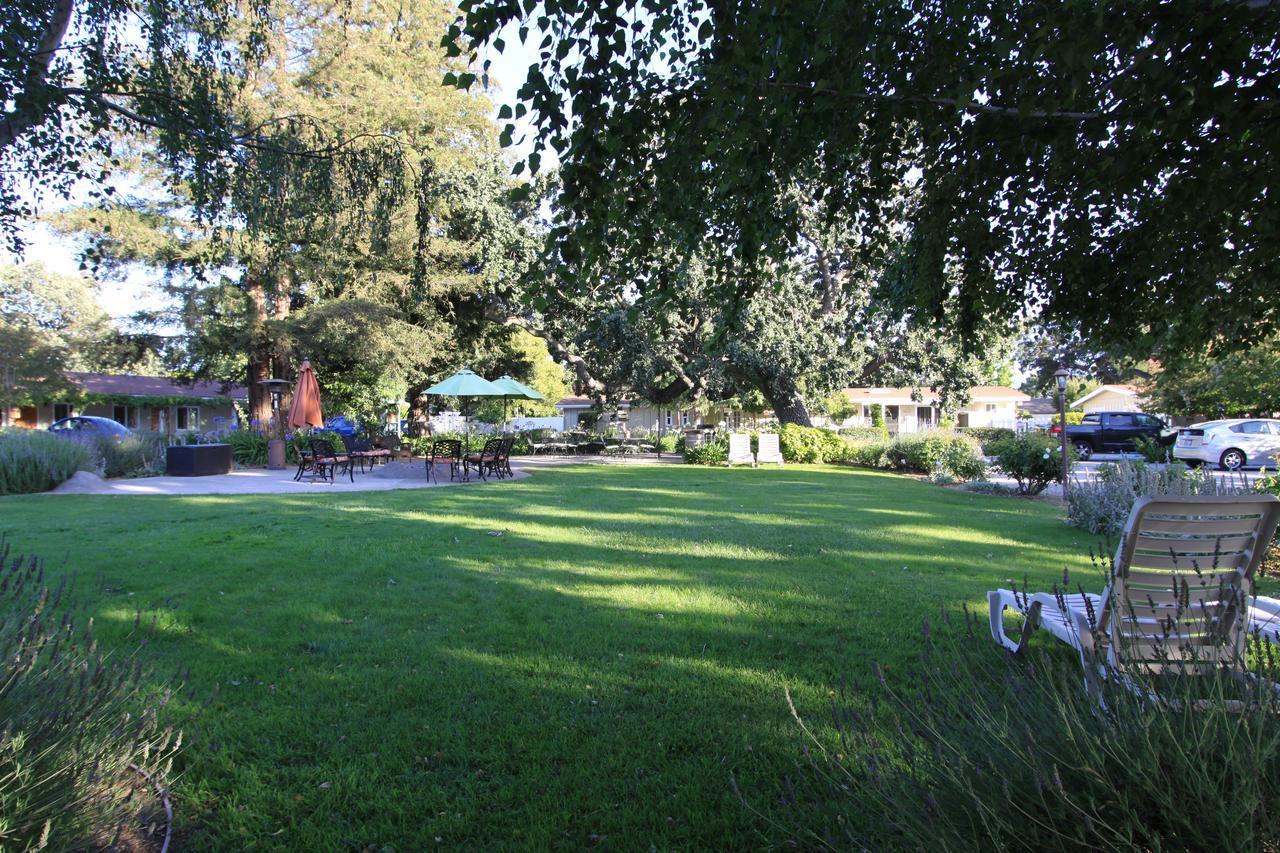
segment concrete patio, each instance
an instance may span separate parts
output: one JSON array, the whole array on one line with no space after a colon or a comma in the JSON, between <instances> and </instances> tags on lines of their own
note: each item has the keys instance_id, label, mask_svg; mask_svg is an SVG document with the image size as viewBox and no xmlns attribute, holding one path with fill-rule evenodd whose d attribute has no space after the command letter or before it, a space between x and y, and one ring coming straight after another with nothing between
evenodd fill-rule
<instances>
[{"instance_id":1,"label":"concrete patio","mask_svg":"<svg viewBox=\"0 0 1280 853\"><path fill-rule=\"evenodd\" d=\"M494 476L485 481L473 475L469 482L449 481L447 469L439 469L436 482L428 478L423 459L391 462L363 473L357 472L353 482L344 475L331 482L320 480L313 482L305 474L299 482L294 480L295 466L280 471L260 468L238 470L228 474L197 477L164 476L132 479L103 480L92 475L75 477L53 491L62 494L150 495L186 495L363 492L492 484L499 482ZM541 468L577 464L633 465L638 464L683 464L679 455L664 455L661 460L651 453L626 456L545 456L512 458L512 467L517 479L528 476L529 471Z\"/></svg>"}]
</instances>

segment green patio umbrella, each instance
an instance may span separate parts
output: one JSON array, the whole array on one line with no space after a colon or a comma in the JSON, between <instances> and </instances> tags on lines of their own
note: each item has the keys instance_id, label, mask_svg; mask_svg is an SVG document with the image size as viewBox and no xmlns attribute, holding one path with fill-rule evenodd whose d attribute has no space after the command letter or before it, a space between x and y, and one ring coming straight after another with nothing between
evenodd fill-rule
<instances>
[{"instance_id":1,"label":"green patio umbrella","mask_svg":"<svg viewBox=\"0 0 1280 853\"><path fill-rule=\"evenodd\" d=\"M534 389L514 379L508 375L504 375L492 382L492 384L503 390L503 401L504 405L503 418L503 429L505 433L507 420L507 400L514 399L545 400L544 396Z\"/></svg>"},{"instance_id":2,"label":"green patio umbrella","mask_svg":"<svg viewBox=\"0 0 1280 853\"><path fill-rule=\"evenodd\" d=\"M452 376L426 389L423 393L429 395L463 397L504 397L507 393L503 389L467 369L463 369ZM469 414L466 414L466 429L469 445Z\"/></svg>"}]
</instances>

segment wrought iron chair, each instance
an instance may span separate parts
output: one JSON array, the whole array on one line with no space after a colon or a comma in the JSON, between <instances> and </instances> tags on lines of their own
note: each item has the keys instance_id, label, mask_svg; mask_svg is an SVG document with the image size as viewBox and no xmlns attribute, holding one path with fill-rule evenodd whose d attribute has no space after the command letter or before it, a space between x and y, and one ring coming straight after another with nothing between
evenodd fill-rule
<instances>
[{"instance_id":1,"label":"wrought iron chair","mask_svg":"<svg viewBox=\"0 0 1280 853\"><path fill-rule=\"evenodd\" d=\"M487 479L486 473L496 473L495 468L499 451L504 439L487 439L480 453L468 453L463 456L463 481L469 480L469 471L473 466L477 471L482 481Z\"/></svg>"},{"instance_id":2,"label":"wrought iron chair","mask_svg":"<svg viewBox=\"0 0 1280 853\"><path fill-rule=\"evenodd\" d=\"M450 478L452 482L458 475L458 470L462 462L462 441L454 439L438 440L432 443L426 463L428 476L437 482L436 465L446 463L449 467Z\"/></svg>"},{"instance_id":3,"label":"wrought iron chair","mask_svg":"<svg viewBox=\"0 0 1280 853\"><path fill-rule=\"evenodd\" d=\"M329 441L322 439L312 439L310 443L311 451L311 459L312 483L317 475L331 483L335 482L336 475L345 471L349 476L350 480L354 483L354 469L352 458L344 453L336 453Z\"/></svg>"}]
</instances>

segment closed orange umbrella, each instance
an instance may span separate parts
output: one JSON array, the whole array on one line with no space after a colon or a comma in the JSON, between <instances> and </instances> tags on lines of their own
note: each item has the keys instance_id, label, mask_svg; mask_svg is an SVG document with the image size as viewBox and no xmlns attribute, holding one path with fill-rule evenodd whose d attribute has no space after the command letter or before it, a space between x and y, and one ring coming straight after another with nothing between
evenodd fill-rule
<instances>
[{"instance_id":1,"label":"closed orange umbrella","mask_svg":"<svg viewBox=\"0 0 1280 853\"><path fill-rule=\"evenodd\" d=\"M321 412L320 393L313 369L308 359L304 359L298 377L288 417L288 424L291 428L318 427L323 426L323 418Z\"/></svg>"}]
</instances>

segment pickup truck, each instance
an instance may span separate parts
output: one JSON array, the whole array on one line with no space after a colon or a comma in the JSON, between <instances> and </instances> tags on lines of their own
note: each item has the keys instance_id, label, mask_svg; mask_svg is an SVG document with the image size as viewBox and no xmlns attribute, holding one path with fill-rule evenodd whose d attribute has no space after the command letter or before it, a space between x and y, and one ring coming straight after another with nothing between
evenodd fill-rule
<instances>
[{"instance_id":1,"label":"pickup truck","mask_svg":"<svg viewBox=\"0 0 1280 853\"><path fill-rule=\"evenodd\" d=\"M1108 453L1131 452L1135 450L1135 440L1139 437L1145 437L1165 443L1172 442L1173 434L1165 438L1166 423L1155 416L1138 412L1093 412L1085 415L1080 425L1066 425L1067 437L1079 459L1085 460L1095 453ZM1061 424L1053 424L1048 431L1055 436L1061 436L1062 428Z\"/></svg>"}]
</instances>

